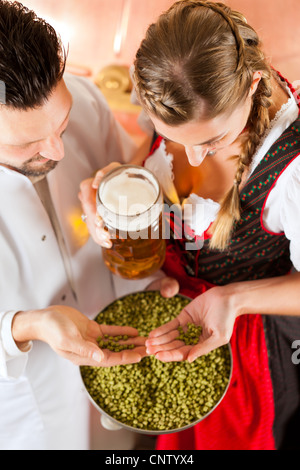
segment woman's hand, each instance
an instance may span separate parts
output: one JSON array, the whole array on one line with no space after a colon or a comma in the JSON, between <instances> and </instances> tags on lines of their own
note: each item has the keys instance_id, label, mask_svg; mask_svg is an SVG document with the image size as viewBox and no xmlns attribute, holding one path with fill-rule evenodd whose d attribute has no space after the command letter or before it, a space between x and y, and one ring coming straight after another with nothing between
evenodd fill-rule
<instances>
[{"instance_id":1,"label":"woman's hand","mask_svg":"<svg viewBox=\"0 0 300 470\"><path fill-rule=\"evenodd\" d=\"M197 358L229 342L231 337L235 321L238 313L227 291L226 287L214 287L197 297L187 305L175 319L152 331L146 341L146 350L148 354L155 355L157 359L167 362L187 360L191 362ZM203 327L199 342L195 346L186 345L180 340L177 339L179 335L178 327L181 326L185 331L189 322Z\"/></svg>"},{"instance_id":2,"label":"woman's hand","mask_svg":"<svg viewBox=\"0 0 300 470\"><path fill-rule=\"evenodd\" d=\"M108 231L104 229L103 221L97 213L96 202L96 193L99 185L104 175L121 164L117 162L114 162L97 172L94 178L89 178L81 182L78 196L82 206L82 210L86 217L86 223L90 234L94 241L101 246L107 248L111 248L112 244L109 235Z\"/></svg>"},{"instance_id":3,"label":"woman's hand","mask_svg":"<svg viewBox=\"0 0 300 470\"><path fill-rule=\"evenodd\" d=\"M139 337L138 332L135 328L124 326L118 326L100 325L96 322L89 319L79 311L73 308L65 306L53 306L41 310L21 312L15 315L13 323L13 336L20 349L26 349L26 342L33 340L39 340L46 343L59 355L79 366L83 365L101 367L105 367L124 364L129 364L138 362L146 355L145 346L145 338ZM100 349L96 339L103 338L106 334L110 336L128 335L129 339L121 343L135 344L136 348L116 352L112 352L106 349Z\"/></svg>"}]
</instances>

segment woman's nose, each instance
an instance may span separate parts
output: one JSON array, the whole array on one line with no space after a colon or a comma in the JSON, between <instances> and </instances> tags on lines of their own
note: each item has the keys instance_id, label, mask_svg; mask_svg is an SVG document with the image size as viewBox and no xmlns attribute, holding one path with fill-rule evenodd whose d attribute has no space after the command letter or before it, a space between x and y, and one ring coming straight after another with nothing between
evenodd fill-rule
<instances>
[{"instance_id":1,"label":"woman's nose","mask_svg":"<svg viewBox=\"0 0 300 470\"><path fill-rule=\"evenodd\" d=\"M64 145L62 140L61 137L53 136L47 139L43 144L43 146L39 153L41 156L50 160L59 161L64 157Z\"/></svg>"},{"instance_id":2,"label":"woman's nose","mask_svg":"<svg viewBox=\"0 0 300 470\"><path fill-rule=\"evenodd\" d=\"M199 166L203 161L208 153L209 149L206 147L192 147L186 146L185 149L187 156L189 162L191 166Z\"/></svg>"}]
</instances>

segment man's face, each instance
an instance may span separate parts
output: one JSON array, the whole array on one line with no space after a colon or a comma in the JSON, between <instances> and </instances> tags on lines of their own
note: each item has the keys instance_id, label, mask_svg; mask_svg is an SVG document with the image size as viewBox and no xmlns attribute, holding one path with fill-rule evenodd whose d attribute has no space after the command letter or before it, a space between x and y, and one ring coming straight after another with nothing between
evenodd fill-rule
<instances>
[{"instance_id":1,"label":"man's face","mask_svg":"<svg viewBox=\"0 0 300 470\"><path fill-rule=\"evenodd\" d=\"M72 97L63 80L61 80L48 99L41 107L31 110L15 110L4 105L0 107L0 165L13 169L29 177L39 177L45 175L54 168L57 164L64 156L64 148L62 136L67 127L72 106Z\"/></svg>"}]
</instances>

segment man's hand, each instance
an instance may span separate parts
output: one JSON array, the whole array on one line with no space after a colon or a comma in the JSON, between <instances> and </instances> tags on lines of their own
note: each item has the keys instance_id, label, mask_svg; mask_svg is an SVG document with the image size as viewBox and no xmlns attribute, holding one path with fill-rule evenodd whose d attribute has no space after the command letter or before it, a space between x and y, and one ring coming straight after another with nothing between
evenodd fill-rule
<instances>
[{"instance_id":1,"label":"man's hand","mask_svg":"<svg viewBox=\"0 0 300 470\"><path fill-rule=\"evenodd\" d=\"M89 319L79 311L73 308L65 306L53 306L41 310L21 312L15 315L13 323L13 336L17 344L23 349L30 340L40 340L46 343L59 355L79 366L83 365L101 367L106 367L116 365L136 363L140 361L146 354L145 347L145 338L139 337L138 332L135 328L124 326L118 326L100 325L96 322ZM129 339L123 343L135 344L135 348L116 352L112 352L105 349L101 350L98 345L97 338L103 338L106 334L110 336L128 335Z\"/></svg>"},{"instance_id":2,"label":"man's hand","mask_svg":"<svg viewBox=\"0 0 300 470\"><path fill-rule=\"evenodd\" d=\"M89 178L81 182L78 197L82 206L82 210L86 217L86 221L87 227L91 236L96 243L105 248L111 248L112 245L108 231L104 229L103 221L97 212L96 205L96 193L99 185L104 175L121 164L117 162L114 162L97 172L94 178Z\"/></svg>"}]
</instances>

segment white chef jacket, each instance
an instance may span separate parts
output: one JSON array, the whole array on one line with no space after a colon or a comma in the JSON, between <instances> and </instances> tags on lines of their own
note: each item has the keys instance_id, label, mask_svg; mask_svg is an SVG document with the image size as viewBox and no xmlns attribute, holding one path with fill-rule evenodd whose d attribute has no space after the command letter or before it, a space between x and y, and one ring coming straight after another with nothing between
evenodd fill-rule
<instances>
[{"instance_id":1,"label":"white chef jacket","mask_svg":"<svg viewBox=\"0 0 300 470\"><path fill-rule=\"evenodd\" d=\"M82 180L91 176L94 171L105 166L112 161L128 161L135 154L135 145L113 118L104 98L94 84L86 79L65 74L65 80L74 101L67 130L63 138L65 146L65 157L48 176L50 190L70 258L72 273L77 299L73 296L59 248L50 220L30 180L18 172L0 166L0 254L1 258L0 283L0 449L35 450L53 449L58 450L89 449L88 402L81 383L79 368L59 356L45 343L34 341L27 352L20 352L11 336L11 322L14 314L19 310L40 309L59 304L73 306L91 318L120 293L124 294L139 289L141 284L115 278L103 264L101 248L88 236L86 227L80 219L81 207L78 199L79 185ZM118 292L118 285L123 289Z\"/></svg>"}]
</instances>

